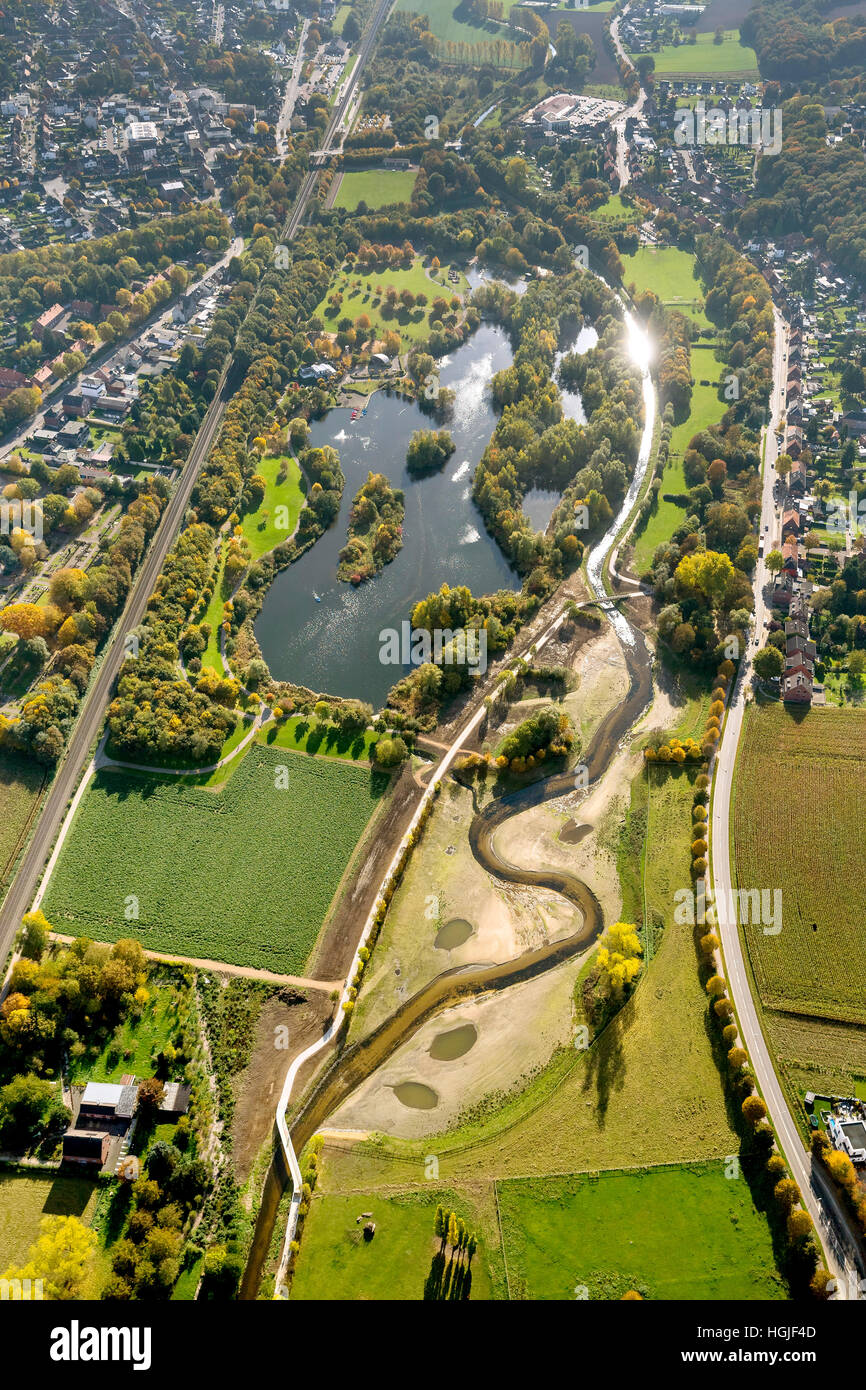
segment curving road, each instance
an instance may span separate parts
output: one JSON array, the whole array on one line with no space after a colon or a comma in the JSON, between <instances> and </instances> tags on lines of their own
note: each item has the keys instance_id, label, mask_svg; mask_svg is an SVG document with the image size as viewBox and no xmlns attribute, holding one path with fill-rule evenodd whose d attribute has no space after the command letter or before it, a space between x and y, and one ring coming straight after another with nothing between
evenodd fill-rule
<instances>
[{"instance_id":1,"label":"curving road","mask_svg":"<svg viewBox=\"0 0 866 1390\"><path fill-rule=\"evenodd\" d=\"M777 1076L755 1004L738 924L731 921L718 924L729 994L735 1002L739 1031L780 1144L825 1249L828 1268L837 1282L838 1297L856 1296L857 1270L863 1273L862 1260L848 1233L847 1220L822 1170L807 1152ZM731 801L735 766L756 649L762 644L768 610L767 597L772 579L761 557L756 570L756 622L734 686L714 768L710 847L711 887L729 903L734 884L731 868ZM760 532L767 554L777 539L778 519L773 493L778 447L774 431L784 418L788 326L775 307L774 379L766 437Z\"/></svg>"}]
</instances>

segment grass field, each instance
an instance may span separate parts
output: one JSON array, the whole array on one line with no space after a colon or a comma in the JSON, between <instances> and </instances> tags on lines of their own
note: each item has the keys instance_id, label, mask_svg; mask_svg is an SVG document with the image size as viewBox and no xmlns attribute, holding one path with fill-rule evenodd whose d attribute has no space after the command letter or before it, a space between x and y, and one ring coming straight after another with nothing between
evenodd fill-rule
<instances>
[{"instance_id":1,"label":"grass field","mask_svg":"<svg viewBox=\"0 0 866 1390\"><path fill-rule=\"evenodd\" d=\"M697 276L695 255L675 247L655 247L641 246L636 253L621 257L625 268L624 282L628 287L633 281L638 290L651 289L666 307L676 308L689 317L702 329L712 327L703 309L704 293Z\"/></svg>"},{"instance_id":2,"label":"grass field","mask_svg":"<svg viewBox=\"0 0 866 1390\"><path fill-rule=\"evenodd\" d=\"M782 890L782 931L767 936L759 925L742 928L763 1006L830 1020L866 1023L866 1001L856 964L866 954L866 927L855 888L866 876L866 846L862 826L862 790L866 773L866 710L815 709L797 718L778 704L748 709L735 775L732 838L736 880L738 887ZM795 790L795 795L775 795L771 823L767 820L767 789Z\"/></svg>"},{"instance_id":3,"label":"grass field","mask_svg":"<svg viewBox=\"0 0 866 1390\"><path fill-rule=\"evenodd\" d=\"M754 50L741 43L738 30L725 30L722 44L715 44L713 33L699 33L695 44L668 45L651 54L654 60L656 76L747 76L758 72L757 56Z\"/></svg>"},{"instance_id":4,"label":"grass field","mask_svg":"<svg viewBox=\"0 0 866 1390\"><path fill-rule=\"evenodd\" d=\"M415 171L372 169L360 171L348 171L343 174L333 206L354 211L362 200L371 211L393 204L410 202L417 175Z\"/></svg>"},{"instance_id":5,"label":"grass field","mask_svg":"<svg viewBox=\"0 0 866 1390\"><path fill-rule=\"evenodd\" d=\"M39 1223L43 1217L74 1215L89 1224L95 1209L98 1189L94 1182L84 1177L53 1177L49 1175L33 1175L11 1174L0 1170L0 1273L11 1264L23 1264L31 1247L39 1237Z\"/></svg>"},{"instance_id":6,"label":"grass field","mask_svg":"<svg viewBox=\"0 0 866 1390\"><path fill-rule=\"evenodd\" d=\"M141 1018L137 1020L127 1017L120 1026L120 1035L117 1044L111 1037L95 1055L88 1052L81 1058L70 1057L68 1079L71 1084L90 1081L116 1083L127 1072L140 1077L150 1075L153 1069L151 1056L154 1049L161 1050L172 1034L177 1016L178 992L168 979L161 981L152 976L147 985L151 997Z\"/></svg>"},{"instance_id":7,"label":"grass field","mask_svg":"<svg viewBox=\"0 0 866 1390\"><path fill-rule=\"evenodd\" d=\"M663 1167L633 1172L613 1172L575 1177L507 1181L497 1185L511 1298L538 1300L574 1300L576 1288L591 1299L619 1299L631 1288L646 1298L669 1300L779 1299L787 1296L774 1264L771 1237L765 1216L755 1208L747 1181L726 1179L724 1162L710 1164Z\"/></svg>"},{"instance_id":8,"label":"grass field","mask_svg":"<svg viewBox=\"0 0 866 1390\"><path fill-rule=\"evenodd\" d=\"M242 530L250 546L251 557L254 562L293 534L304 499L299 465L293 457L263 456L254 470L264 478L267 486L264 498L257 509L244 515L241 521ZM289 470L284 482L278 483L277 479L280 469L284 464Z\"/></svg>"},{"instance_id":9,"label":"grass field","mask_svg":"<svg viewBox=\"0 0 866 1390\"><path fill-rule=\"evenodd\" d=\"M302 973L340 879L371 814L389 782L388 776L335 759L311 758L254 745L221 791L199 789L159 778L105 771L98 774L85 796L62 851L43 908L58 931L112 941L133 932L147 948L259 967L285 973ZM126 917L132 899L137 900L138 918Z\"/></svg>"},{"instance_id":10,"label":"grass field","mask_svg":"<svg viewBox=\"0 0 866 1390\"><path fill-rule=\"evenodd\" d=\"M450 284L447 277L448 266L442 266L435 274L429 273L419 256L408 270L388 269L361 276L352 270L339 272L315 311L315 315L321 318L327 330L334 332L338 318L348 317L354 320L363 313L370 318L373 335L380 337L388 330L399 332L402 338L409 343L425 338L429 332L429 313L433 299L441 295L449 300L453 294L464 295L468 283L461 274L458 284ZM421 292L427 296L427 306L409 311L402 307L389 316L384 300L377 293L377 287L386 290L391 285L399 292L407 288L416 296ZM328 296L336 289L344 295L342 303L336 311L327 302Z\"/></svg>"},{"instance_id":11,"label":"grass field","mask_svg":"<svg viewBox=\"0 0 866 1390\"><path fill-rule=\"evenodd\" d=\"M434 1251L439 1247L433 1236L436 1205L449 1206L476 1234L480 1242L472 1263L471 1300L486 1300L504 1293L491 1183L470 1192L428 1184L412 1191L333 1191L340 1167L339 1160L327 1160L305 1227L291 1292L292 1300L346 1300L420 1301ZM371 1212L376 1225L375 1239L368 1243L362 1237L363 1222L355 1220L363 1212Z\"/></svg>"},{"instance_id":12,"label":"grass field","mask_svg":"<svg viewBox=\"0 0 866 1390\"><path fill-rule=\"evenodd\" d=\"M355 733L340 733L332 727L323 724L315 718L297 716L280 725L270 722L256 735L256 741L262 743L271 748L286 748L306 754L340 758L355 761L369 761L379 735L369 730Z\"/></svg>"},{"instance_id":13,"label":"grass field","mask_svg":"<svg viewBox=\"0 0 866 1390\"><path fill-rule=\"evenodd\" d=\"M641 215L636 208L625 203L619 194L612 194L606 202L593 209L590 216L595 219L606 221L630 220L637 223Z\"/></svg>"},{"instance_id":14,"label":"grass field","mask_svg":"<svg viewBox=\"0 0 866 1390\"><path fill-rule=\"evenodd\" d=\"M691 929L672 923L675 890L689 886L689 834L692 785L687 773L652 773L645 903L649 920L665 922L662 939L642 984L586 1053L565 1049L524 1090L453 1129L419 1144L380 1137L357 1144L345 1160L354 1166L354 1187L417 1181L424 1156L436 1153L443 1181L466 1181L479 1173L499 1178L683 1162L735 1152L738 1145L727 1115L722 1085L707 1037L706 998L699 981ZM641 859L640 804L635 819L635 855Z\"/></svg>"},{"instance_id":15,"label":"grass field","mask_svg":"<svg viewBox=\"0 0 866 1390\"><path fill-rule=\"evenodd\" d=\"M484 24L469 21L471 17L468 7L462 4L460 0L398 0L397 11L427 15L430 30L442 44L464 44L473 46L501 44L501 58L496 65L517 67L521 66L517 47L509 36L512 32L490 21ZM505 15L518 0L503 0L503 7ZM474 61L480 61L479 55L475 55Z\"/></svg>"},{"instance_id":16,"label":"grass field","mask_svg":"<svg viewBox=\"0 0 866 1390\"><path fill-rule=\"evenodd\" d=\"M691 350L692 372L695 379L688 418L673 429L668 461L663 472L661 493L679 494L688 490L683 471L682 458L691 438L700 431L718 422L724 412L724 406L719 402L717 386L701 386L701 378L711 380L720 370L720 365L713 356L711 348L693 344ZM636 540L633 566L637 573L641 573L649 566L657 546L668 540L685 518L687 510L671 502L666 502L660 494L658 501L643 530Z\"/></svg>"},{"instance_id":17,"label":"grass field","mask_svg":"<svg viewBox=\"0 0 866 1390\"><path fill-rule=\"evenodd\" d=\"M3 813L0 828L0 895L4 891L27 832L39 806L46 781L46 770L27 758L8 750L0 750L0 804Z\"/></svg>"}]
</instances>

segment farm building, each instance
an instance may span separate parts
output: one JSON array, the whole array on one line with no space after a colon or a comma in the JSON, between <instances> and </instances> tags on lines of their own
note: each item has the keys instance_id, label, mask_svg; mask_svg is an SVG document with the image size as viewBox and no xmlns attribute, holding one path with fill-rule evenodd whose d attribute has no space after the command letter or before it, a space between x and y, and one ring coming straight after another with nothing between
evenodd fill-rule
<instances>
[{"instance_id":1,"label":"farm building","mask_svg":"<svg viewBox=\"0 0 866 1390\"><path fill-rule=\"evenodd\" d=\"M189 1084L174 1082L167 1082L164 1087L164 1093L158 1114L159 1121L171 1121L186 1113L189 1107L191 1088Z\"/></svg>"},{"instance_id":2,"label":"farm building","mask_svg":"<svg viewBox=\"0 0 866 1390\"><path fill-rule=\"evenodd\" d=\"M95 1165L101 1168L106 1160L112 1136L106 1131L71 1128L63 1135L62 1146L62 1161Z\"/></svg>"},{"instance_id":3,"label":"farm building","mask_svg":"<svg viewBox=\"0 0 866 1390\"><path fill-rule=\"evenodd\" d=\"M133 1077L119 1084L89 1082L84 1089L77 1118L78 1128L94 1129L101 1127L112 1133L122 1132L128 1127L134 1113L137 1092Z\"/></svg>"}]
</instances>

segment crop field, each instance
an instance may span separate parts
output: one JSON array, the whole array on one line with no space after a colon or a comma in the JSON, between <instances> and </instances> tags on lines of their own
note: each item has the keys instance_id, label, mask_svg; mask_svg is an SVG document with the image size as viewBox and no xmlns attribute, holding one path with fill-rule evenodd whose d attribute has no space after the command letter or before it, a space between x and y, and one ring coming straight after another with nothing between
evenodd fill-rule
<instances>
[{"instance_id":1,"label":"crop field","mask_svg":"<svg viewBox=\"0 0 866 1390\"><path fill-rule=\"evenodd\" d=\"M833 1022L810 1017L803 1017L773 1010L764 1010L764 1022L771 1047L779 1062L793 1100L799 1103L809 1090L817 1094L846 1095L861 1094L860 1088L866 1083L866 1026ZM805 1123L805 1110L799 1116Z\"/></svg>"},{"instance_id":2,"label":"crop field","mask_svg":"<svg viewBox=\"0 0 866 1390\"><path fill-rule=\"evenodd\" d=\"M770 1230L765 1217L755 1206L746 1180L728 1180L723 1162L558 1178L514 1180L497 1184L511 1298L541 1300L573 1300L578 1288L590 1299L621 1299L630 1288L639 1291L643 1298L669 1300L769 1300L786 1298L785 1288L775 1270Z\"/></svg>"},{"instance_id":3,"label":"crop field","mask_svg":"<svg viewBox=\"0 0 866 1390\"><path fill-rule=\"evenodd\" d=\"M426 337L429 332L429 315L433 299L440 295L449 300L455 294L462 296L468 285L462 273L457 284L449 282L447 265L434 272L429 272L419 256L409 269L385 269L361 276L352 269L340 271L315 311L329 332L335 330L338 318L348 317L354 320L364 313L370 318L373 333L380 337L387 331L395 331L410 343ZM391 285L399 293L407 289L415 295L422 293L427 295L427 306L408 310L399 305L393 314L388 314L384 300L376 290L386 290ZM328 296L336 290L342 293L344 300L336 312L328 303Z\"/></svg>"},{"instance_id":4,"label":"crop field","mask_svg":"<svg viewBox=\"0 0 866 1390\"><path fill-rule=\"evenodd\" d=\"M32 1176L0 1171L0 1273L11 1264L22 1264L39 1234L39 1223L44 1217L74 1215L89 1224L95 1210L98 1188L94 1182L84 1177L54 1177L47 1175Z\"/></svg>"},{"instance_id":5,"label":"crop field","mask_svg":"<svg viewBox=\"0 0 866 1390\"><path fill-rule=\"evenodd\" d=\"M715 44L713 33L698 33L696 44L667 45L651 55L655 59L655 76L747 76L758 73L757 57L754 50L742 43L737 30L726 30L722 44Z\"/></svg>"},{"instance_id":6,"label":"crop field","mask_svg":"<svg viewBox=\"0 0 866 1390\"><path fill-rule=\"evenodd\" d=\"M30 760L11 751L1 750L0 755L0 803L3 813L0 828L0 896L4 892L17 857L39 805L46 780L46 770Z\"/></svg>"},{"instance_id":7,"label":"crop field","mask_svg":"<svg viewBox=\"0 0 866 1390\"><path fill-rule=\"evenodd\" d=\"M759 924L742 928L761 1001L766 1008L848 1022L866 1023L866 1000L856 965L866 954L866 932L858 888L866 874L866 845L862 823L863 786L866 775L866 710L815 709L797 717L779 705L748 709L735 776L732 839L737 887L782 890L782 931L767 935ZM767 816L768 789L774 789L772 817Z\"/></svg>"},{"instance_id":8,"label":"crop field","mask_svg":"<svg viewBox=\"0 0 866 1390\"><path fill-rule=\"evenodd\" d=\"M478 1237L478 1248L472 1262L472 1301L503 1297L504 1285L492 1184L469 1184L459 1189L441 1187L432 1182L410 1191L386 1189L342 1191L339 1184L340 1156L335 1153L326 1163L305 1226L291 1291L291 1300L421 1300L433 1255L439 1244L434 1238L434 1216L439 1203L454 1210ZM376 1225L375 1239L368 1243L362 1237L363 1222L356 1221L361 1212L371 1212Z\"/></svg>"},{"instance_id":9,"label":"crop field","mask_svg":"<svg viewBox=\"0 0 866 1390\"><path fill-rule=\"evenodd\" d=\"M253 745L230 780L218 792L178 784L179 780L107 771L99 773L84 798L59 859L43 908L58 931L111 941L134 932L146 948L290 973L302 973L336 890L366 824L389 783L389 776L336 759L312 758Z\"/></svg>"},{"instance_id":10,"label":"crop field","mask_svg":"<svg viewBox=\"0 0 866 1390\"><path fill-rule=\"evenodd\" d=\"M697 275L697 263L694 255L675 247L641 247L635 254L622 256L624 268L624 282L628 287L633 281L639 291L648 289L654 292L665 306L677 309L689 317L701 328L712 327L703 309L704 293Z\"/></svg>"},{"instance_id":11,"label":"crop field","mask_svg":"<svg viewBox=\"0 0 866 1390\"><path fill-rule=\"evenodd\" d=\"M354 211L362 200L371 211L393 204L410 202L417 175L415 171L372 169L360 171L348 171L343 174L334 202L334 206Z\"/></svg>"}]
</instances>

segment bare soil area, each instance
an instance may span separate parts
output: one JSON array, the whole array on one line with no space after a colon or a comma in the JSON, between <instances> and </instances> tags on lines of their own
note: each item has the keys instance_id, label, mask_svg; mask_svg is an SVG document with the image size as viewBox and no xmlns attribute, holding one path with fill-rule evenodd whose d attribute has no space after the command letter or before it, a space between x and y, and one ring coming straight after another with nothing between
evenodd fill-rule
<instances>
[{"instance_id":1,"label":"bare soil area","mask_svg":"<svg viewBox=\"0 0 866 1390\"><path fill-rule=\"evenodd\" d=\"M232 1128L232 1154L237 1181L243 1185L262 1146L273 1128L277 1101L289 1066L294 1057L321 1036L333 1014L334 1004L322 993L312 992L307 1000L271 999L263 1007L259 1016L255 1042L249 1064L236 1081L236 1103Z\"/></svg>"},{"instance_id":2,"label":"bare soil area","mask_svg":"<svg viewBox=\"0 0 866 1390\"><path fill-rule=\"evenodd\" d=\"M530 981L461 1004L432 1018L343 1104L332 1116L333 1129L355 1131L379 1130L402 1138L419 1138L448 1129L465 1110L522 1087L532 1075L546 1065L556 1048L568 1043L572 1036L572 994L580 963L575 959ZM430 1054L435 1038L471 1024L477 1032L476 1042L456 1060L438 1060ZM401 1102L395 1090L409 1083L428 1088L436 1097L432 1108L413 1108Z\"/></svg>"}]
</instances>

